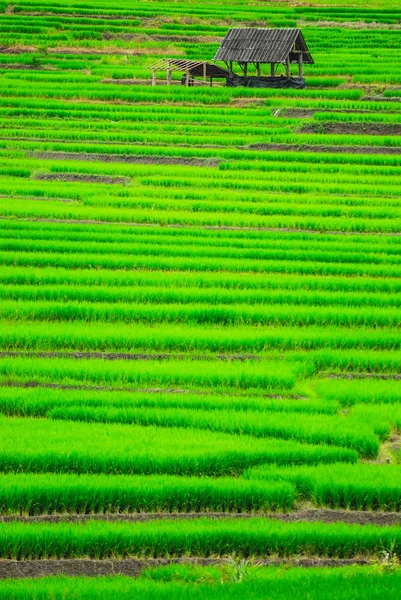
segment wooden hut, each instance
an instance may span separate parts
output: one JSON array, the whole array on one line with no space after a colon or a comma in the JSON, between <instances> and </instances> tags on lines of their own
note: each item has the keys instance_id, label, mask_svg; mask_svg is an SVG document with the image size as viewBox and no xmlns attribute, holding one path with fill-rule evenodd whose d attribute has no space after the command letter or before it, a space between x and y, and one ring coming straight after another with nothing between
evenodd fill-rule
<instances>
[{"instance_id":1,"label":"wooden hut","mask_svg":"<svg viewBox=\"0 0 401 600\"><path fill-rule=\"evenodd\" d=\"M301 88L306 86L303 76L303 64L313 64L313 60L300 29L234 28L229 30L214 58L214 62L202 60L192 60L180 58L162 58L147 67L152 73L152 84L157 85L157 72L166 71L164 82L172 84L172 73L177 71L181 74L180 81L182 85L190 86L199 85L212 85L214 79L223 79L226 86L267 87L292 87ZM224 62L226 69L214 63L219 61ZM269 65L269 74L263 73L265 65ZM297 65L297 72L294 76L292 68L293 64ZM249 73L254 65L254 74ZM278 72L284 68L284 73Z\"/></svg>"},{"instance_id":2,"label":"wooden hut","mask_svg":"<svg viewBox=\"0 0 401 600\"><path fill-rule=\"evenodd\" d=\"M227 80L227 85L232 86L240 85L250 87L304 87L303 64L313 64L314 62L300 29L296 28L273 29L269 28L234 28L229 30L214 58L215 61L222 61L226 64L229 74ZM285 74L279 77L277 72L279 65L284 65ZM262 74L263 65L269 65L269 75ZM249 65L254 65L256 72L253 76L249 74ZM297 65L297 72L295 77L290 69L292 65ZM236 65L240 70L240 74L233 72Z\"/></svg>"}]
</instances>

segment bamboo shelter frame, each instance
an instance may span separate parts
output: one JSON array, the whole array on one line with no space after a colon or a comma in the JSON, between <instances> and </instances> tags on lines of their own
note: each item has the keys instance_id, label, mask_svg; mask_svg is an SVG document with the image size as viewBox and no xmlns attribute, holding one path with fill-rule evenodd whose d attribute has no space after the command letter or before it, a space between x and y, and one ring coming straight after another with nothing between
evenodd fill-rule
<instances>
[{"instance_id":1,"label":"bamboo shelter frame","mask_svg":"<svg viewBox=\"0 0 401 600\"><path fill-rule=\"evenodd\" d=\"M188 87L195 84L194 77L202 77L202 82L197 81L196 84L213 86L213 78L226 78L229 72L225 69L208 61L168 58L162 58L147 67L147 69L152 71L152 85L157 85L157 71L166 71L166 77L167 85L172 85L172 72L183 72L183 83Z\"/></svg>"}]
</instances>

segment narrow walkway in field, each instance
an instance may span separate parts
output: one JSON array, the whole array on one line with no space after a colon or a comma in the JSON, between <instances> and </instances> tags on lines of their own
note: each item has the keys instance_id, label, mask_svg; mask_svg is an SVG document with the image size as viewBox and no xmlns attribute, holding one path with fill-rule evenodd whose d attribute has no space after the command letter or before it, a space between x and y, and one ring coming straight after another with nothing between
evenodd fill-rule
<instances>
[{"instance_id":1,"label":"narrow walkway in field","mask_svg":"<svg viewBox=\"0 0 401 600\"><path fill-rule=\"evenodd\" d=\"M185 354L163 353L139 353L101 352L91 351L87 352L49 351L0 351L0 358L10 357L37 358L70 358L78 360L86 359L89 360L96 359L113 361L114 360L130 360L135 361L158 360L188 360L195 361L199 360L220 361L237 361L242 362L250 360L261 362L262 358L254 354L195 354L189 353Z\"/></svg>"},{"instance_id":2,"label":"narrow walkway in field","mask_svg":"<svg viewBox=\"0 0 401 600\"><path fill-rule=\"evenodd\" d=\"M105 221L85 219L65 219L49 218L7 216L0 216L0 220L8 220L11 218L15 221L51 223L56 223L78 225L120 226L133 227L142 227L183 229L187 229L241 231L261 231L287 233L293 233L327 235L357 236L401 237L401 232L361 231L344 231L336 230L332 231L295 228L254 227L222 225L213 226L209 225L171 224L126 222L120 221Z\"/></svg>"},{"instance_id":3,"label":"narrow walkway in field","mask_svg":"<svg viewBox=\"0 0 401 600\"><path fill-rule=\"evenodd\" d=\"M161 520L191 520L203 518L216 519L251 519L255 517L263 517L289 523L300 522L346 523L351 524L388 526L395 525L401 525L401 512L395 512L338 510L319 508L312 508L285 513L273 512L260 513L256 512L248 513L214 512L162 513L141 513L119 514L110 513L100 514L61 514L28 516L24 515L16 515L0 516L0 522L11 522L15 521L27 523L58 523L62 522L73 523L80 523L93 520L108 521L143 522Z\"/></svg>"},{"instance_id":4,"label":"narrow walkway in field","mask_svg":"<svg viewBox=\"0 0 401 600\"><path fill-rule=\"evenodd\" d=\"M36 578L53 575L82 576L90 577L114 575L119 574L134 577L139 577L142 571L147 568L152 568L164 565L179 564L194 564L203 566L231 564L229 558L180 557L167 559L139 559L135 558L118 560L101 559L97 560L87 559L49 559L16 561L18 560L0 560L0 579ZM371 564L372 560L370 557L361 557L357 559L345 559L310 557L305 557L296 559L274 558L257 560L257 565L267 567L285 565L298 568L325 567L334 567Z\"/></svg>"},{"instance_id":5,"label":"narrow walkway in field","mask_svg":"<svg viewBox=\"0 0 401 600\"><path fill-rule=\"evenodd\" d=\"M347 372L337 373L322 371L317 373L317 376L321 378L334 379L340 379L353 380L357 379L361 380L365 379L380 380L401 380L401 374L393 373L369 373Z\"/></svg>"}]
</instances>

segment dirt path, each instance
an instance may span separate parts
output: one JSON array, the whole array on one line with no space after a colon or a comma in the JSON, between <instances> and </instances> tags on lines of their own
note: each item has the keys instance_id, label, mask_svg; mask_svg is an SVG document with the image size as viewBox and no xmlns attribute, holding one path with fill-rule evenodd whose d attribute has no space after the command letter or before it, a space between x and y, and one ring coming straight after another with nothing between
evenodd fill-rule
<instances>
[{"instance_id":1,"label":"dirt path","mask_svg":"<svg viewBox=\"0 0 401 600\"><path fill-rule=\"evenodd\" d=\"M130 33L115 33L106 31L102 33L102 39L107 41L118 40L122 40L128 42L136 41L141 42L151 41L155 42L175 42L197 44L202 44L206 43L215 44L220 44L224 37L203 35L199 36L178 35L156 34Z\"/></svg>"},{"instance_id":2,"label":"dirt path","mask_svg":"<svg viewBox=\"0 0 401 600\"><path fill-rule=\"evenodd\" d=\"M352 135L397 136L401 135L401 124L394 123L390 124L376 123L367 123L329 122L319 121L317 122L304 125L299 131L299 133L313 133L336 134Z\"/></svg>"},{"instance_id":3,"label":"dirt path","mask_svg":"<svg viewBox=\"0 0 401 600\"><path fill-rule=\"evenodd\" d=\"M113 184L119 184L125 186L131 184L131 178L127 177L119 177L99 175L92 175L76 173L39 173L34 174L33 179L38 180L52 181L73 182L95 183L106 184L108 185Z\"/></svg>"},{"instance_id":4,"label":"dirt path","mask_svg":"<svg viewBox=\"0 0 401 600\"><path fill-rule=\"evenodd\" d=\"M15 578L33 578L54 575L79 576L93 577L98 576L107 576L119 574L137 578L145 568L174 564L193 564L205 566L210 565L225 565L229 559L225 558L182 557L166 559L124 559L118 560L64 559L60 560L52 559L18 561L14 560L0 560L0 579ZM355 565L366 565L371 563L370 557L366 557L355 559L342 559L311 557L289 559L275 558L257 560L257 564L261 566L286 565L299 568L337 567Z\"/></svg>"},{"instance_id":5,"label":"dirt path","mask_svg":"<svg viewBox=\"0 0 401 600\"><path fill-rule=\"evenodd\" d=\"M359 373L355 372L333 373L323 371L319 371L317 375L318 377L332 379L342 379L353 380L357 379L386 380L401 380L401 374L393 373Z\"/></svg>"},{"instance_id":6,"label":"dirt path","mask_svg":"<svg viewBox=\"0 0 401 600\"><path fill-rule=\"evenodd\" d=\"M15 217L8 215L6 216L0 216L0 220L8 220L44 223L52 223L82 225L91 225L108 226L113 225L123 227L139 227L193 229L224 231L260 231L286 233L296 233L316 235L366 236L393 237L401 237L401 232L392 232L368 231L364 232L358 231L340 231L336 230L332 231L304 229L298 228L257 227L215 225L217 226L199 224L193 225L194 224L146 223L111 221L102 221L91 219L64 219L50 218L28 217Z\"/></svg>"},{"instance_id":7,"label":"dirt path","mask_svg":"<svg viewBox=\"0 0 401 600\"><path fill-rule=\"evenodd\" d=\"M338 146L326 145L298 144L252 144L247 146L241 147L245 150L292 152L328 153L369 154L401 155L401 147L381 146L354 146L342 145Z\"/></svg>"},{"instance_id":8,"label":"dirt path","mask_svg":"<svg viewBox=\"0 0 401 600\"><path fill-rule=\"evenodd\" d=\"M228 355L224 354L207 355L199 354L180 354L162 353L149 354L141 353L97 352L63 352L51 351L47 352L41 351L36 352L34 351L0 351L0 358L10 357L39 358L71 358L77 360L90 360L94 359L115 361L113 360L126 360L139 361L156 360L160 361L165 360L190 360L194 361L201 360L208 360L213 361L217 360L226 361L237 361L242 362L252 360L260 362L262 360L260 356L249 354Z\"/></svg>"},{"instance_id":9,"label":"dirt path","mask_svg":"<svg viewBox=\"0 0 401 600\"><path fill-rule=\"evenodd\" d=\"M59 152L45 151L43 152L28 152L27 155L36 158L54 160L67 160L93 162L103 162L107 163L112 162L118 163L137 164L174 165L212 167L218 167L220 162L218 159L203 159L167 156L159 156L151 155L147 156L110 154L70 152Z\"/></svg>"},{"instance_id":10,"label":"dirt path","mask_svg":"<svg viewBox=\"0 0 401 600\"><path fill-rule=\"evenodd\" d=\"M19 515L9 516L0 516L0 522L11 522L15 521L27 523L59 523L63 522L74 523L81 523L92 520L114 522L118 521L131 522L145 522L159 520L194 520L202 518L219 519L251 519L255 517L263 517L289 523L298 522L309 522L342 523L364 525L376 525L380 526L401 525L401 513L392 512L337 510L317 508L284 513L273 512L265 513L234 513L226 512L174 513L148 513L81 515L76 514L24 516Z\"/></svg>"},{"instance_id":11,"label":"dirt path","mask_svg":"<svg viewBox=\"0 0 401 600\"><path fill-rule=\"evenodd\" d=\"M101 386L78 384L67 384L42 382L33 380L25 381L0 381L0 387L21 388L35 388L71 390L101 391L137 393L186 394L207 396L218 395L237 397L248 397L247 392L235 391L231 390L203 389L157 388L145 388L125 387ZM257 398L307 400L305 396L294 394L290 394L282 395L265 393L267 394L258 394Z\"/></svg>"}]
</instances>

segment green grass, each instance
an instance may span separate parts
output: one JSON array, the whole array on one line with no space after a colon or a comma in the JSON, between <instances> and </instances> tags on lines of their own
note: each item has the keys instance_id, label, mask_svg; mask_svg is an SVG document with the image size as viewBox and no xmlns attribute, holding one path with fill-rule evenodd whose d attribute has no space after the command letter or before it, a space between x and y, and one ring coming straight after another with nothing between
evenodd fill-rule
<instances>
[{"instance_id":1,"label":"green grass","mask_svg":"<svg viewBox=\"0 0 401 600\"><path fill-rule=\"evenodd\" d=\"M154 426L141 426L114 424L105 424L70 423L67 428L65 422L40 419L2 417L2 436L0 448L0 470L7 472L58 472L128 474L148 474L155 473L195 475L236 475L248 467L265 462L273 462L278 464L331 462L342 461L355 462L358 455L354 450L332 446L302 444L293 440L257 439L250 436L238 436L201 430L175 427L165 429ZM8 439L15 440L13 446L9 445Z\"/></svg>"},{"instance_id":2,"label":"green grass","mask_svg":"<svg viewBox=\"0 0 401 600\"><path fill-rule=\"evenodd\" d=\"M201 567L181 565L175 565L146 571L139 579L118 576L85 578L77 577L46 577L38 579L24 579L3 581L0 593L0 598L16 600L25 600L29 598L62 599L66 594L83 600L107 598L114 600L123 600L131 598L146 599L150 597L160 600L192 599L194 594L201 599L238 600L245 596L251 600L258 600L262 597L284 600L290 597L295 600L302 600L306 593L311 600L347 600L351 597L356 600L364 600L368 597L372 600L396 596L400 585L399 571L385 572L376 571L370 567L357 567L285 570L276 568L265 570L249 566L244 569L245 577L243 581L237 583L235 566L217 567Z\"/></svg>"},{"instance_id":3,"label":"green grass","mask_svg":"<svg viewBox=\"0 0 401 600\"><path fill-rule=\"evenodd\" d=\"M278 393L273 390L271 394L242 391L232 394L224 394L215 389L197 393L174 391L164 392L160 390L145 389L141 391L125 390L126 391L67 389L53 389L40 386L26 389L19 387L11 390L6 386L0 388L0 409L2 413L11 416L45 417L55 408L81 407L106 409L115 408L132 410L138 408L154 408L162 411L173 408L203 411L216 411L223 414L227 411L236 411L242 416L246 416L246 411L257 411L261 414L273 412L335 415L340 408L340 404L334 401L312 399L290 393Z\"/></svg>"},{"instance_id":4,"label":"green grass","mask_svg":"<svg viewBox=\"0 0 401 600\"><path fill-rule=\"evenodd\" d=\"M239 519L216 521L212 519L202 519L191 521L163 521L136 523L90 521L78 524L58 523L36 523L30 524L14 522L0 525L0 557L20 560L28 558L32 559L85 557L98 559L111 557L148 556L156 557L189 555L194 556L224 556L234 552L241 556L268 556L273 554L284 557L294 554L301 554L345 558L351 558L363 554L374 554L394 543L394 552L400 552L401 534L398 527L385 527L337 524L309 523L287 523L261 518L255 518L244 521Z\"/></svg>"},{"instance_id":5,"label":"green grass","mask_svg":"<svg viewBox=\"0 0 401 600\"><path fill-rule=\"evenodd\" d=\"M401 242L401 151L400 0L355 0L350 7L333 0L298 3L214 3L125 0L90 2L42 0L8 5L0 0L0 222L0 513L21 514L288 510L305 505L345 509L400 511L399 440L401 421L399 382L401 358L400 308ZM0 523L0 556L17 558L200 555L310 555L352 557L401 549L398 528L272 522L256 519L218 522L43 524ZM398 572L392 562L366 570L323 571L269 570L233 586L227 570L167 567L134 582L123 579L80 581L9 582L0 592L7 598L155 597L354 598L397 596ZM144 85L151 74L145 68L162 56L210 61L229 27L301 27L315 64L305 66L306 90L211 87L178 85ZM392 464L380 463L388 455Z\"/></svg>"},{"instance_id":6,"label":"green grass","mask_svg":"<svg viewBox=\"0 0 401 600\"><path fill-rule=\"evenodd\" d=\"M237 478L180 477L157 475L138 476L51 474L17 474L0 474L0 509L2 513L11 515L24 514L33 515L67 513L87 514L157 512L167 513L212 511L235 512L266 510L288 511L293 507L295 486L290 483L265 483L261 481L248 481Z\"/></svg>"},{"instance_id":7,"label":"green grass","mask_svg":"<svg viewBox=\"0 0 401 600\"><path fill-rule=\"evenodd\" d=\"M204 360L188 361L176 360L162 361L158 360L142 361L121 360L117 362L103 361L77 361L73 358L43 360L39 358L6 358L0 362L0 378L16 378L21 377L38 381L48 381L94 383L102 385L161 386L179 386L207 388L234 388L243 389L256 388L267 389L271 388L287 390L292 388L299 377L303 377L314 369L310 365L301 363L288 364L278 361L270 361L266 364L251 360L238 364L227 361L223 363Z\"/></svg>"},{"instance_id":8,"label":"green grass","mask_svg":"<svg viewBox=\"0 0 401 600\"><path fill-rule=\"evenodd\" d=\"M76 406L55 408L48 413L49 418L76 421L156 425L162 427L183 427L250 435L255 437L293 439L307 443L343 446L355 449L363 456L373 458L377 456L379 449L379 440L372 428L363 424L363 413L361 419L342 419L338 416L314 415L303 415L299 413L262 414L258 411L241 414L236 411L228 410L211 414L201 411L182 409L143 409L99 408ZM389 428L385 429L383 437L390 434Z\"/></svg>"},{"instance_id":9,"label":"green grass","mask_svg":"<svg viewBox=\"0 0 401 600\"><path fill-rule=\"evenodd\" d=\"M384 469L380 464L365 464L352 465L334 464L322 468L318 466L312 467L282 468L263 466L249 470L245 475L252 480L256 479L271 483L278 481L295 484L298 497L307 500L311 500L318 506L323 506L335 509L362 510L401 511L401 472L400 465L386 465Z\"/></svg>"}]
</instances>

